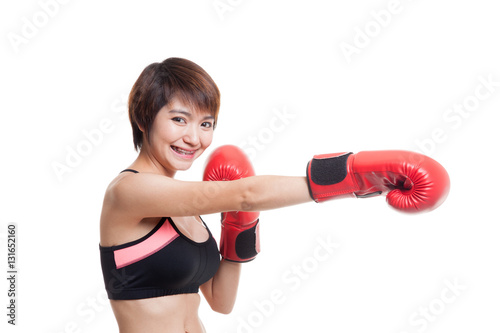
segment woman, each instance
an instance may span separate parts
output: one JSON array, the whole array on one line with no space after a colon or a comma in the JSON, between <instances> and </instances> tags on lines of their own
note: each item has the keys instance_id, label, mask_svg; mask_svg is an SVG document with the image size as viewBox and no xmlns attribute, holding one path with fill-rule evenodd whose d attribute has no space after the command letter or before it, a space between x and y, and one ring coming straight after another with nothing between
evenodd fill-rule
<instances>
[{"instance_id":1,"label":"woman","mask_svg":"<svg viewBox=\"0 0 500 333\"><path fill-rule=\"evenodd\" d=\"M240 211L251 206L253 210L275 208L273 196L280 195L275 189L284 188L264 181L253 182L250 177L237 182L221 182L221 194L208 200L193 200L194 193L207 193L209 182L186 182L173 180L177 171L189 169L192 164L211 144L219 110L219 90L208 74L200 67L186 59L170 58L161 63L155 63L145 68L132 89L129 99L129 110L135 147L139 152L137 159L114 179L107 189L102 207L100 247L106 286L113 310L121 332L205 332L197 314L200 299L196 286L182 286L182 273L175 273L175 270L190 270L181 261L192 248L203 249L207 254L207 269L200 273L199 287L212 309L221 313L229 313L234 305L240 275L241 263L221 259L220 264L217 248L209 230L198 215L229 211ZM144 264L150 257L117 268L115 251L128 249L149 239L162 227L169 224L170 232L179 236L165 248L172 248L170 255L177 254L176 258L166 258L169 272L159 270L154 261ZM296 187L295 195L280 201L280 206L310 201L305 177L287 178L286 183L289 192L291 187ZM155 278L172 279L176 290L154 290ZM152 270L143 276L134 269L133 265ZM276 177L276 182L285 181L284 177Z\"/></svg>"},{"instance_id":2,"label":"woman","mask_svg":"<svg viewBox=\"0 0 500 333\"><path fill-rule=\"evenodd\" d=\"M255 176L228 181L208 182L186 182L173 179L177 171L189 169L192 164L211 144L220 104L219 90L208 74L199 66L185 59L170 58L160 63L154 63L145 68L134 85L129 98L129 113L135 147L139 152L137 159L111 182L105 193L100 224L100 252L105 285L121 333L151 332L193 333L206 332L197 314L200 302L199 289L213 310L222 313L229 313L234 306L242 263L220 259L216 244L208 228L199 216L219 212L248 212L272 209L307 202L312 200L321 201L346 194L360 196L378 194L397 187L403 189L404 196L422 195L422 190L398 169L402 159L416 159L402 152L343 154L334 154L313 159L309 165L307 177ZM421 202L396 204L399 209L432 209L441 203L447 191L445 180L436 200L425 205ZM374 167L378 173L378 182L371 171L369 179L355 172L354 155L364 169ZM447 176L432 162L419 163L414 169L430 164L432 167L423 167L423 172L437 172L437 179ZM215 183L218 195L205 196L214 189ZM424 190L430 192L428 185Z\"/></svg>"}]
</instances>

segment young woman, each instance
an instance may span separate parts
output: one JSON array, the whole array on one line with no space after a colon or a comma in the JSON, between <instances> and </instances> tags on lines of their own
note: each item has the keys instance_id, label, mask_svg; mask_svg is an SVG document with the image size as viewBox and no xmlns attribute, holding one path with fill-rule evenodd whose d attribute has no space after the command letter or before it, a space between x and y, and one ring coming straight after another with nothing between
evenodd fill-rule
<instances>
[{"instance_id":1,"label":"young woman","mask_svg":"<svg viewBox=\"0 0 500 333\"><path fill-rule=\"evenodd\" d=\"M431 209L442 203L447 192L446 175L431 161L400 152L319 155L309 163L307 176L299 177L269 176L254 176L218 177L216 171L215 181L186 182L173 179L177 171L189 169L193 162L210 146L217 121L220 102L219 90L208 74L199 66L185 59L170 58L160 63L154 63L145 68L134 85L129 98L129 112L135 146L139 153L135 161L112 180L105 193L100 224L100 254L105 286L121 333L151 332L193 333L206 332L197 314L200 302L199 289L214 311L227 314L232 310L236 297L242 260L229 260L232 254L222 253L221 261L216 243L200 215L221 212L236 212L231 221L237 225L246 223L246 212L254 212L347 195L363 196L383 193L398 187L404 197L415 197L413 202L393 203L400 209L420 210ZM427 182L420 187L406 175L413 171L400 170L406 160L412 160L413 168L421 173L436 173L430 191ZM236 168L251 168L242 156L234 157L242 161L230 161L232 154L238 154L238 150L230 150L218 160L212 160L210 164L237 164ZM439 193L430 195L429 204L421 202L422 191ZM377 169L366 178L364 169ZM375 173L379 174L379 180L372 179ZM254 238L256 222L252 222Z\"/></svg>"}]
</instances>

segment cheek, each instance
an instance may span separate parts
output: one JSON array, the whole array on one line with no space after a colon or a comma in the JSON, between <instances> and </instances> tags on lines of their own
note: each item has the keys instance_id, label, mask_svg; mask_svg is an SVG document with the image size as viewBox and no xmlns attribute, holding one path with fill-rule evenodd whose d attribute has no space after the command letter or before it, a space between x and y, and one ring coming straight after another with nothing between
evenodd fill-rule
<instances>
[{"instance_id":1,"label":"cheek","mask_svg":"<svg viewBox=\"0 0 500 333\"><path fill-rule=\"evenodd\" d=\"M208 147L212 143L213 137L213 131L209 131L211 132L203 133L204 134L200 137L201 139L202 144L205 148Z\"/></svg>"},{"instance_id":2,"label":"cheek","mask_svg":"<svg viewBox=\"0 0 500 333\"><path fill-rule=\"evenodd\" d=\"M156 126L154 129L154 136L155 140L159 143L163 143L167 142L172 141L173 137L175 134L175 128L171 126L168 125L168 122L167 124L163 124L160 126Z\"/></svg>"}]
</instances>

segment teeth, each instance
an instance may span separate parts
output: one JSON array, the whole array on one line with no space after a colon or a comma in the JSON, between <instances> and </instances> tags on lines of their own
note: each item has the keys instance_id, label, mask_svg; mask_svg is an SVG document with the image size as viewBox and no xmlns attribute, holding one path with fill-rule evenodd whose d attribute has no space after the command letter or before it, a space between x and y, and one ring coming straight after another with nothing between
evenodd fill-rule
<instances>
[{"instance_id":1,"label":"teeth","mask_svg":"<svg viewBox=\"0 0 500 333\"><path fill-rule=\"evenodd\" d=\"M194 154L194 151L189 151L182 149L178 147L172 146L172 147L176 152L187 155L191 155Z\"/></svg>"}]
</instances>

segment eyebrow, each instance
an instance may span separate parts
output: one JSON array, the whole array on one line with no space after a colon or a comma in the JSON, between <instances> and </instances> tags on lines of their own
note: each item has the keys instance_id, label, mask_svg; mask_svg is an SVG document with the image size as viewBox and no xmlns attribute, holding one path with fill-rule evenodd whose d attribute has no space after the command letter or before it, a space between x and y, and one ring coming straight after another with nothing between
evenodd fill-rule
<instances>
[{"instance_id":1,"label":"eyebrow","mask_svg":"<svg viewBox=\"0 0 500 333\"><path fill-rule=\"evenodd\" d=\"M179 113L184 115L188 117L191 117L192 115L193 114L189 112L184 110L173 109L168 111L170 112L168 113ZM203 118L204 119L215 119L215 117L211 115L208 115Z\"/></svg>"}]
</instances>

